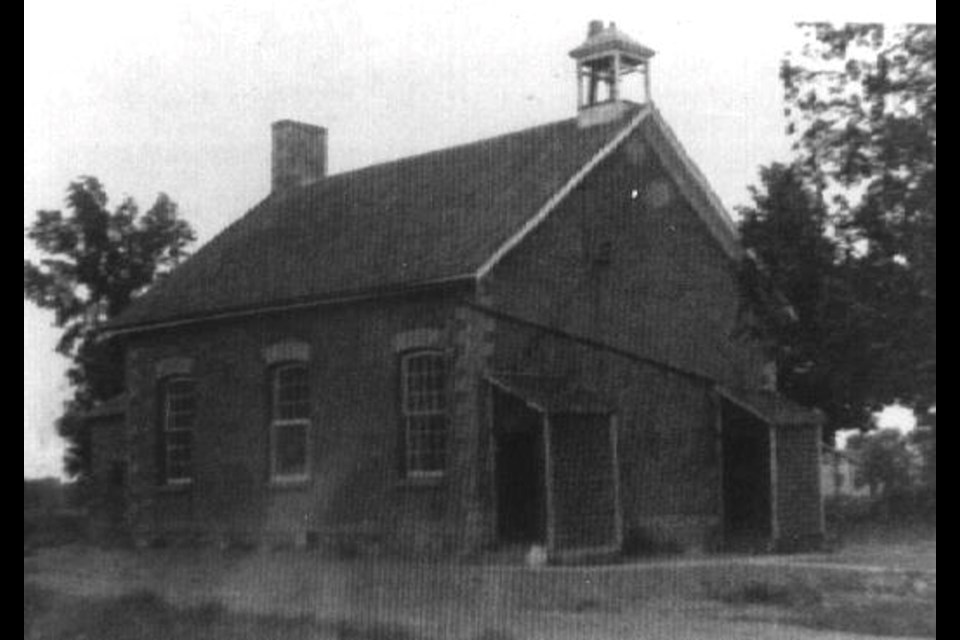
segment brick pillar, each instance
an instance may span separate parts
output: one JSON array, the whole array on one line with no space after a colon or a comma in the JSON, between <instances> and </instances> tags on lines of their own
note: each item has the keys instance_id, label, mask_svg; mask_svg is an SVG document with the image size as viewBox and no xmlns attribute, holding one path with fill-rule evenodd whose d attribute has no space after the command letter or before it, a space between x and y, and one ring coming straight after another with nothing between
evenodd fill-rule
<instances>
[{"instance_id":1,"label":"brick pillar","mask_svg":"<svg viewBox=\"0 0 960 640\"><path fill-rule=\"evenodd\" d=\"M150 540L154 532L153 513L153 496L156 486L156 448L154 428L152 396L153 378L148 360L141 351L130 349L127 359L127 378L128 404L125 429L126 443L128 455L128 474L126 523L135 542L142 544Z\"/></svg>"},{"instance_id":2,"label":"brick pillar","mask_svg":"<svg viewBox=\"0 0 960 640\"><path fill-rule=\"evenodd\" d=\"M480 548L488 535L490 517L485 512L482 495L482 474L488 471L484 458L488 455L486 442L488 438L486 403L482 378L492 351L493 320L465 307L459 307L455 314L453 340L456 355L453 376L453 421L454 429L452 447L454 458L451 462L456 474L456 485L451 492L452 510L456 513L459 524L457 552L468 555Z\"/></svg>"}]
</instances>

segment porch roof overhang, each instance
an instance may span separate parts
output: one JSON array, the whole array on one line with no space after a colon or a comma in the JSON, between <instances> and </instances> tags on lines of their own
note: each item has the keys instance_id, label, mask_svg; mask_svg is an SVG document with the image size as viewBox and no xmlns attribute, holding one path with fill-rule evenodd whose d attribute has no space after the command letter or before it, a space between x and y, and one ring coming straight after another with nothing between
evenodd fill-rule
<instances>
[{"instance_id":1,"label":"porch roof overhang","mask_svg":"<svg viewBox=\"0 0 960 640\"><path fill-rule=\"evenodd\" d=\"M487 381L500 390L523 401L528 407L542 414L549 415L573 414L580 415L608 415L613 413L612 407L594 392L579 386L572 385L563 377L498 372L485 375Z\"/></svg>"},{"instance_id":2,"label":"porch roof overhang","mask_svg":"<svg viewBox=\"0 0 960 640\"><path fill-rule=\"evenodd\" d=\"M717 391L721 398L733 404L764 422L774 426L783 427L810 425L822 425L825 420L824 414L819 410L802 406L788 399L773 391L760 390L735 389L718 386Z\"/></svg>"}]
</instances>

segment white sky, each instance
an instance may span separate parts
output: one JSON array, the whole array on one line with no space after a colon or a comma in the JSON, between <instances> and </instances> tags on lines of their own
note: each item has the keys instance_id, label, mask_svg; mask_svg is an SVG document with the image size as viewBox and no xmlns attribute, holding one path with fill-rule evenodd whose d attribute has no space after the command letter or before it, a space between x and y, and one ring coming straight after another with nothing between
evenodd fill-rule
<instances>
[{"instance_id":1,"label":"white sky","mask_svg":"<svg viewBox=\"0 0 960 640\"><path fill-rule=\"evenodd\" d=\"M24 5L24 227L39 208L61 208L66 184L81 174L101 178L114 201L131 194L146 208L161 189L173 196L204 242L266 194L269 182L269 124L276 119L293 118L328 126L331 172L468 141L570 116L574 113L575 87L567 51L582 41L588 19L609 20L658 52L653 65L653 98L729 209L747 201L746 186L755 181L758 166L785 156L778 64L793 35L792 21L816 19L936 22L936 2L807 1L802 3L674 1L515 2L299 0L276 2L172 0L139 3L128 0L32 0ZM24 474L30 476L59 473L62 449L52 426L68 390L63 380L64 361L52 353L57 334L50 315L24 303ZM25 257L36 257L25 240Z\"/></svg>"}]
</instances>

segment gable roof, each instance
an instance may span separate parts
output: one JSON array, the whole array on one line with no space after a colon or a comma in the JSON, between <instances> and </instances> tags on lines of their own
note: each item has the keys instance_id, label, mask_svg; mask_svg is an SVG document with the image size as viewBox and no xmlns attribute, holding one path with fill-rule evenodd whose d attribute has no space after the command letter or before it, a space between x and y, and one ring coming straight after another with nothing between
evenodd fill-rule
<instances>
[{"instance_id":1,"label":"gable roof","mask_svg":"<svg viewBox=\"0 0 960 640\"><path fill-rule=\"evenodd\" d=\"M582 129L573 118L493 138L333 175L313 184L268 196L135 302L108 326L111 331L129 331L333 300L475 280L484 275L544 219L585 176L646 120L652 120L668 146L676 141L650 106L631 105L619 119ZM725 227L728 218L698 172L682 171L700 196L692 205L715 227ZM717 238L727 246L735 235L732 226Z\"/></svg>"},{"instance_id":2,"label":"gable roof","mask_svg":"<svg viewBox=\"0 0 960 640\"><path fill-rule=\"evenodd\" d=\"M811 409L798 404L773 391L740 388L735 389L719 386L717 390L720 396L767 423L776 426L822 425L826 419L824 415L819 409Z\"/></svg>"},{"instance_id":3,"label":"gable roof","mask_svg":"<svg viewBox=\"0 0 960 640\"><path fill-rule=\"evenodd\" d=\"M593 391L580 386L572 386L569 380L559 377L501 372L486 375L487 380L502 391L519 399L532 409L543 414L610 415L613 411L613 406Z\"/></svg>"}]
</instances>

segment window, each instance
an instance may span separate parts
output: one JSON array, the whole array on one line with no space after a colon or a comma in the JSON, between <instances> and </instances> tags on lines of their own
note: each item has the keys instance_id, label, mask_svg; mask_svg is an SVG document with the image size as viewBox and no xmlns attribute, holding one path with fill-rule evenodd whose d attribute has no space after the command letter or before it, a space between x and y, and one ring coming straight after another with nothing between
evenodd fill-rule
<instances>
[{"instance_id":1,"label":"window","mask_svg":"<svg viewBox=\"0 0 960 640\"><path fill-rule=\"evenodd\" d=\"M592 259L595 266L607 266L612 263L613 243L611 240L603 240L598 242L594 248Z\"/></svg>"},{"instance_id":2,"label":"window","mask_svg":"<svg viewBox=\"0 0 960 640\"><path fill-rule=\"evenodd\" d=\"M446 457L448 422L446 412L446 366L443 354L436 351L421 351L404 355L401 359L401 408L404 433L404 469L407 477L435 477L443 474L446 467Z\"/></svg>"},{"instance_id":3,"label":"window","mask_svg":"<svg viewBox=\"0 0 960 640\"><path fill-rule=\"evenodd\" d=\"M116 489L122 489L126 483L126 463L123 461L115 461L117 460L111 462L109 470L109 487Z\"/></svg>"},{"instance_id":4,"label":"window","mask_svg":"<svg viewBox=\"0 0 960 640\"><path fill-rule=\"evenodd\" d=\"M271 378L271 450L270 455L271 475L274 480L306 480L309 475L309 463L308 446L310 419L310 397L307 366L301 364L286 364L273 368Z\"/></svg>"},{"instance_id":5,"label":"window","mask_svg":"<svg viewBox=\"0 0 960 640\"><path fill-rule=\"evenodd\" d=\"M162 422L163 476L164 482L168 484L179 484L192 482L193 477L193 458L195 421L197 408L196 399L196 387L193 379L185 377L174 377L166 380L163 386Z\"/></svg>"}]
</instances>

